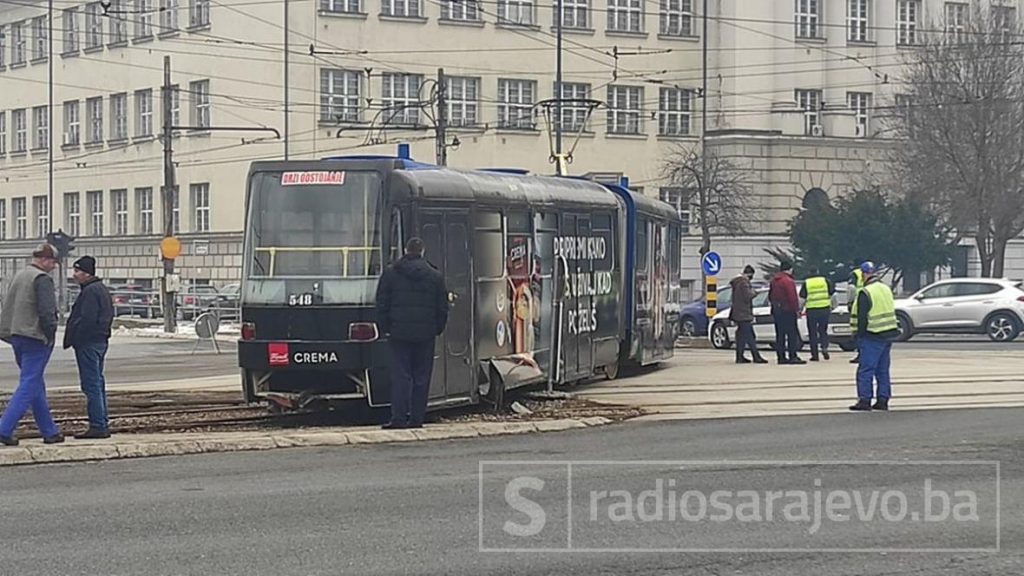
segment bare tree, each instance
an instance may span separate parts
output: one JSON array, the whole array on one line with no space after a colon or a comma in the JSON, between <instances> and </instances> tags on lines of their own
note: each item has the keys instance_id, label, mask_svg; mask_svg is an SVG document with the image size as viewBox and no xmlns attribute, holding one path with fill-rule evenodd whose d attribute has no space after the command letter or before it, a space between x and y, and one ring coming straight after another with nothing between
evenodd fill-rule
<instances>
[{"instance_id":1,"label":"bare tree","mask_svg":"<svg viewBox=\"0 0 1024 576\"><path fill-rule=\"evenodd\" d=\"M1023 28L1014 20L1012 10L975 1L970 7L970 17L962 28L946 28L947 32L932 34L908 57L903 80L905 90L887 117L891 129L902 141L892 153L897 180L908 196L934 211L957 236L975 238L983 276L1003 276L1006 244L1024 231L1024 48L1019 41Z\"/></svg>"},{"instance_id":2,"label":"bare tree","mask_svg":"<svg viewBox=\"0 0 1024 576\"><path fill-rule=\"evenodd\" d=\"M746 231L746 225L753 218L755 211L747 176L748 172L739 168L730 159L723 157L713 148L707 148L703 158L692 148L676 146L664 162L663 169L669 185L680 192L679 200L681 207L688 207L701 232L701 255L710 251L713 236L725 234L738 234Z\"/></svg>"}]
</instances>

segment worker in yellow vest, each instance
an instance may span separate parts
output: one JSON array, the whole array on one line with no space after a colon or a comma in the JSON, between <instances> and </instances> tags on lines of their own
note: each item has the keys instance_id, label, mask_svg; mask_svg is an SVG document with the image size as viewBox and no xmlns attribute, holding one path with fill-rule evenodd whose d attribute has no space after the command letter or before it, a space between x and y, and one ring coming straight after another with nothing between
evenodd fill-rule
<instances>
[{"instance_id":1,"label":"worker in yellow vest","mask_svg":"<svg viewBox=\"0 0 1024 576\"><path fill-rule=\"evenodd\" d=\"M860 353L856 338L858 320L854 304L863 288L865 283L865 278L863 273L860 268L862 261L856 261L854 269L848 281L847 298L850 314L850 328L851 332L854 336L854 345L856 346L857 354L854 358L850 360L851 365L859 363Z\"/></svg>"},{"instance_id":2,"label":"worker in yellow vest","mask_svg":"<svg viewBox=\"0 0 1024 576\"><path fill-rule=\"evenodd\" d=\"M814 267L810 276L804 282L800 291L801 298L805 300L804 309L811 350L811 362L819 362L819 349L825 361L830 359L828 348L829 343L828 334L829 321L832 310L832 298L835 293L834 285Z\"/></svg>"},{"instance_id":3,"label":"worker in yellow vest","mask_svg":"<svg viewBox=\"0 0 1024 576\"><path fill-rule=\"evenodd\" d=\"M858 321L857 335L860 351L860 359L857 375L857 386L858 402L849 408L854 411L888 410L891 393L891 383L890 372L892 343L899 334L893 294L891 289L882 282L873 263L865 262L860 266L865 278L865 283L853 305ZM870 403L874 396L875 404Z\"/></svg>"}]
</instances>

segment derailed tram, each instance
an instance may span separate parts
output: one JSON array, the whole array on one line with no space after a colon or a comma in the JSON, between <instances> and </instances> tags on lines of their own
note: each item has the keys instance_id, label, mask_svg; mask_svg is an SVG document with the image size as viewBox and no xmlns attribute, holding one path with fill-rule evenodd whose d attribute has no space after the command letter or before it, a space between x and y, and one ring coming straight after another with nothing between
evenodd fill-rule
<instances>
[{"instance_id":1,"label":"derailed tram","mask_svg":"<svg viewBox=\"0 0 1024 576\"><path fill-rule=\"evenodd\" d=\"M678 331L678 296L674 286L680 276L681 222L672 205L631 192L627 187L577 178L537 176L510 170L463 171L417 163L405 157L335 157L316 161L254 162L248 177L242 292L242 336L237 349L245 399L287 409L304 408L312 402L347 402L375 408L389 405L389 348L375 324L375 292L379 276L389 262L400 257L406 239L417 235L425 241L425 258L445 275L451 308L446 331L437 339L429 408L482 402L501 403L506 390L525 386L573 384L596 376L616 377L621 365L651 365L671 358Z\"/></svg>"}]
</instances>

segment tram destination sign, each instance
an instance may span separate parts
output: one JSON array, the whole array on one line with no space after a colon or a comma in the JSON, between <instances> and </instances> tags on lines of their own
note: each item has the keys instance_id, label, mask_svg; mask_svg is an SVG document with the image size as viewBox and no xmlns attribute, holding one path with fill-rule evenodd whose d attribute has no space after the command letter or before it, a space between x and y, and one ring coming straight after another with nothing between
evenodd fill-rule
<instances>
[{"instance_id":1,"label":"tram destination sign","mask_svg":"<svg viewBox=\"0 0 1024 576\"><path fill-rule=\"evenodd\" d=\"M344 185L345 175L344 171L298 171L294 172L282 172L280 185L284 186L307 185Z\"/></svg>"}]
</instances>

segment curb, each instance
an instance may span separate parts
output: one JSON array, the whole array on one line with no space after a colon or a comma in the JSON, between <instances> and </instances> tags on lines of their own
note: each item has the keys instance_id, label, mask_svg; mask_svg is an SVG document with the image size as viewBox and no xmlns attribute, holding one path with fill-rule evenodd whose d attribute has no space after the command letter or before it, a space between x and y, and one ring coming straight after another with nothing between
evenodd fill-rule
<instances>
[{"instance_id":1,"label":"curb","mask_svg":"<svg viewBox=\"0 0 1024 576\"><path fill-rule=\"evenodd\" d=\"M102 443L79 443L73 440L61 445L45 445L36 440L17 447L0 448L0 467L22 465L93 461L209 453L218 453L244 451L261 451L284 448L362 445L457 439L545 432L552 432L600 426L612 423L611 419L599 416L577 419L568 419L527 422L477 422L465 424L440 425L414 430L381 430L363 429L308 431L251 434L236 432L203 434L147 435L132 442L131 435L120 435Z\"/></svg>"}]
</instances>

